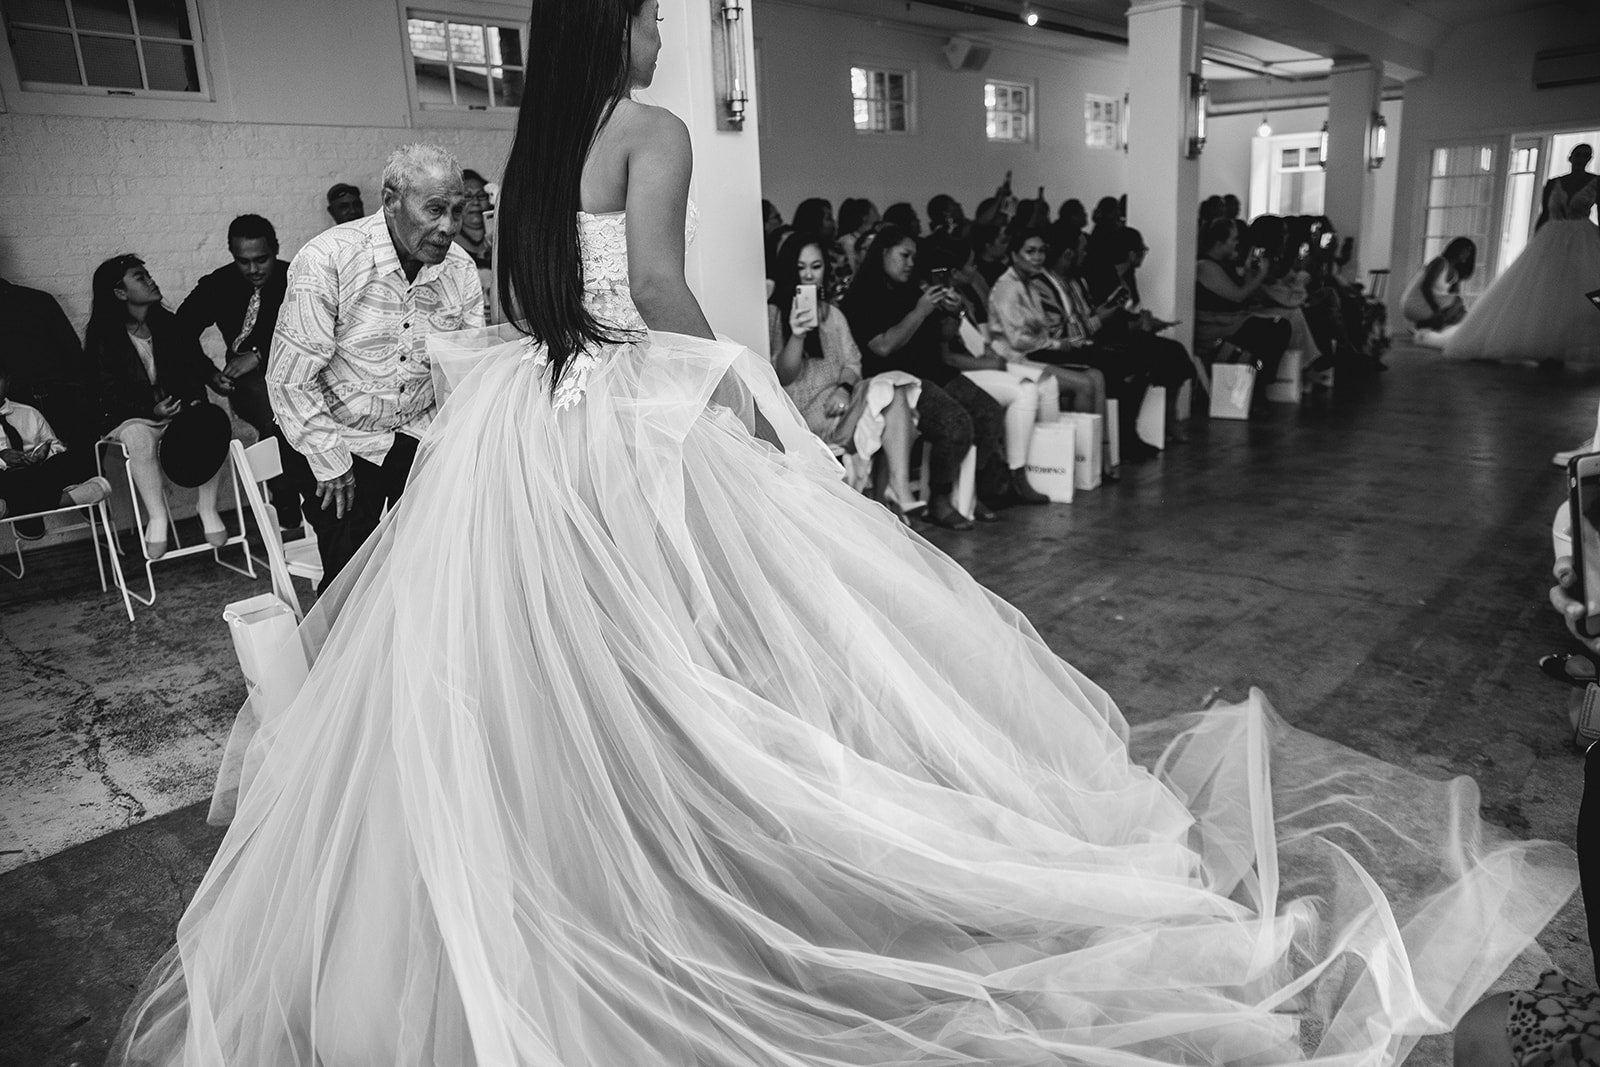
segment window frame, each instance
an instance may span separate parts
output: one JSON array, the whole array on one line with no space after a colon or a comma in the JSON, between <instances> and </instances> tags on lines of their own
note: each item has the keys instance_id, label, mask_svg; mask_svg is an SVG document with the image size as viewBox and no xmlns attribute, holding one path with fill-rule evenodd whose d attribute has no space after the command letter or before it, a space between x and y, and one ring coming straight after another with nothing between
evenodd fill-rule
<instances>
[{"instance_id":1,"label":"window frame","mask_svg":"<svg viewBox=\"0 0 1600 1067\"><path fill-rule=\"evenodd\" d=\"M129 105L156 103L203 108L208 114L219 101L208 52L207 0L183 0L188 14L192 37L187 40L140 33L135 6L129 1L131 33L78 29L72 4L67 4L69 34L81 73L87 75L80 39L84 36L134 42L142 80L149 80L142 42L147 39L159 43L185 45L194 49L198 89L193 91L118 87L23 80L12 48L11 35L16 25L4 0L0 0L0 17L6 32L0 52L0 100L9 95L45 106L28 109L47 113L59 111L75 112L81 110L71 102L88 105L87 110L104 113L123 113ZM26 28L61 33L63 27L40 23L22 23ZM64 99L68 106L48 106L45 101ZM95 103L121 104L105 112ZM134 113L144 115L151 113L147 107Z\"/></svg>"},{"instance_id":2,"label":"window frame","mask_svg":"<svg viewBox=\"0 0 1600 1067\"><path fill-rule=\"evenodd\" d=\"M526 79L531 43L526 13L519 5L449 0L397 0L396 9L412 127L503 129L514 129L519 106L496 105L491 107L474 107L470 105L423 103L416 77L416 60L412 52L409 23L412 18L435 19L517 30L522 42L522 70Z\"/></svg>"},{"instance_id":3,"label":"window frame","mask_svg":"<svg viewBox=\"0 0 1600 1067\"><path fill-rule=\"evenodd\" d=\"M851 58L848 71L851 106L850 113L852 130L857 135L871 137L900 137L916 135L917 130L917 93L916 72L914 68L897 66L877 59ZM905 129L888 129L888 97L884 98L885 129L857 126L855 119L855 108L857 103L863 100L870 104L874 99L870 94L865 97L856 97L854 87L854 77L856 69L866 72L869 90L875 74L901 77L904 82L904 99Z\"/></svg>"},{"instance_id":4,"label":"window frame","mask_svg":"<svg viewBox=\"0 0 1600 1067\"><path fill-rule=\"evenodd\" d=\"M986 145L1028 145L1034 143L1038 126L1036 113L1038 97L1037 89L1031 81L1020 81L990 77L983 80L985 97L984 106L985 117L984 126ZM1014 116L1019 113L1009 108L992 108L988 106L987 95L991 87L1007 90L1007 94L1019 90L1024 94L1025 105L1020 113L1023 121L1023 137L994 137L989 131L991 117L999 112Z\"/></svg>"}]
</instances>

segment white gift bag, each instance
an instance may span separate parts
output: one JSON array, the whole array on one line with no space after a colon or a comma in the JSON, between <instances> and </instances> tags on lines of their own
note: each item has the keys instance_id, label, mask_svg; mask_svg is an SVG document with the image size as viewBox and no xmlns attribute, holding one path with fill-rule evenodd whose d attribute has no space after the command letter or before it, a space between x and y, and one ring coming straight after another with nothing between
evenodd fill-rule
<instances>
[{"instance_id":1,"label":"white gift bag","mask_svg":"<svg viewBox=\"0 0 1600 1067\"><path fill-rule=\"evenodd\" d=\"M1211 418L1246 420L1249 416L1250 403L1256 376L1256 368L1249 364L1227 364L1219 363L1213 366L1210 412Z\"/></svg>"},{"instance_id":2,"label":"white gift bag","mask_svg":"<svg viewBox=\"0 0 1600 1067\"><path fill-rule=\"evenodd\" d=\"M308 664L293 611L274 594L262 594L227 605L222 618L227 622L247 688L248 698L257 721L265 723L283 711L296 697L308 674Z\"/></svg>"},{"instance_id":3,"label":"white gift bag","mask_svg":"<svg viewBox=\"0 0 1600 1067\"><path fill-rule=\"evenodd\" d=\"M1109 397L1106 401L1106 411L1104 431L1102 439L1104 444L1107 468L1113 470L1120 468L1120 414L1119 401Z\"/></svg>"},{"instance_id":4,"label":"white gift bag","mask_svg":"<svg viewBox=\"0 0 1600 1067\"><path fill-rule=\"evenodd\" d=\"M1299 349L1291 348L1286 351L1280 361L1274 380L1266 386L1265 397L1268 402L1300 404L1301 400L1301 383L1303 364L1303 352Z\"/></svg>"},{"instance_id":5,"label":"white gift bag","mask_svg":"<svg viewBox=\"0 0 1600 1067\"><path fill-rule=\"evenodd\" d=\"M1063 419L1053 422L1035 424L1031 438L1026 469L1029 484L1053 502L1066 503L1073 499L1075 479L1077 436L1076 423Z\"/></svg>"},{"instance_id":6,"label":"white gift bag","mask_svg":"<svg viewBox=\"0 0 1600 1067\"><path fill-rule=\"evenodd\" d=\"M1158 449L1164 449L1166 430L1166 388L1161 386L1150 386L1146 389L1136 422L1136 433L1141 440Z\"/></svg>"},{"instance_id":7,"label":"white gift bag","mask_svg":"<svg viewBox=\"0 0 1600 1067\"><path fill-rule=\"evenodd\" d=\"M1074 486L1077 491L1088 491L1098 488L1102 482L1103 462L1103 417L1095 413L1066 412L1062 414L1061 421L1073 425L1075 442L1074 455Z\"/></svg>"}]
</instances>

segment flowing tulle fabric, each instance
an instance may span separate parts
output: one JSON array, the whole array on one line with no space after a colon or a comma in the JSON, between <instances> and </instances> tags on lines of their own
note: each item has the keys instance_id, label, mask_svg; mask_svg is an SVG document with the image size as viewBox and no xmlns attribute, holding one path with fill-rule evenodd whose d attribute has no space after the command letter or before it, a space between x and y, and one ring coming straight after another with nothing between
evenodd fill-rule
<instances>
[{"instance_id":1,"label":"flowing tulle fabric","mask_svg":"<svg viewBox=\"0 0 1600 1067\"><path fill-rule=\"evenodd\" d=\"M234 821L165 958L131 1009L112 1063L214 1065L563 1065L1232 1064L1396 1062L1418 1034L1447 1030L1568 897L1576 882L1571 854L1555 844L1489 841L1471 781L1431 782L1286 727L1261 700L1167 720L1133 737L1110 698L1051 651L1025 619L878 506L849 491L760 358L736 345L658 334L610 354L591 371L582 401L556 410L536 352L488 333L460 339L443 364L469 368L425 442L404 499L306 626L317 659L300 697L250 741ZM758 409L785 450L752 437Z\"/></svg>"},{"instance_id":2,"label":"flowing tulle fabric","mask_svg":"<svg viewBox=\"0 0 1600 1067\"><path fill-rule=\"evenodd\" d=\"M1551 219L1535 233L1521 254L1470 307L1467 315L1445 343L1446 356L1507 361L1559 360L1576 365L1600 365L1600 313L1584 294L1600 286L1600 229L1586 219Z\"/></svg>"}]
</instances>

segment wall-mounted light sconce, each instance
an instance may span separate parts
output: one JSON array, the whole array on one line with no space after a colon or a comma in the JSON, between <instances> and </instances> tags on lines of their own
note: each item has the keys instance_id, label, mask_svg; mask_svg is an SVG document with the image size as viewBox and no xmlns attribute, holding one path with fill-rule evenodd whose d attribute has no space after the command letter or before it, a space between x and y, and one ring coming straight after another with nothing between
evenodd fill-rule
<instances>
[{"instance_id":1,"label":"wall-mounted light sconce","mask_svg":"<svg viewBox=\"0 0 1600 1067\"><path fill-rule=\"evenodd\" d=\"M1379 112L1373 112L1369 119L1367 152L1368 168L1375 170L1381 168L1386 156L1387 146L1387 127L1386 120Z\"/></svg>"},{"instance_id":2,"label":"wall-mounted light sconce","mask_svg":"<svg viewBox=\"0 0 1600 1067\"><path fill-rule=\"evenodd\" d=\"M1325 120L1321 127L1318 144L1319 158L1319 165L1325 170L1328 165L1329 133L1329 123Z\"/></svg>"},{"instance_id":3,"label":"wall-mounted light sconce","mask_svg":"<svg viewBox=\"0 0 1600 1067\"><path fill-rule=\"evenodd\" d=\"M1207 138L1207 114L1209 107L1209 89L1206 80L1197 73L1190 73L1189 78L1189 103L1187 157L1191 159L1199 158Z\"/></svg>"},{"instance_id":4,"label":"wall-mounted light sconce","mask_svg":"<svg viewBox=\"0 0 1600 1067\"><path fill-rule=\"evenodd\" d=\"M1021 20L1030 27L1037 26L1039 19L1038 13L1031 2L1023 2L1021 9Z\"/></svg>"},{"instance_id":5,"label":"wall-mounted light sconce","mask_svg":"<svg viewBox=\"0 0 1600 1067\"><path fill-rule=\"evenodd\" d=\"M743 131L749 99L743 28L745 9L741 0L710 0L712 20L713 70L714 89L717 99L717 122L719 130Z\"/></svg>"},{"instance_id":6,"label":"wall-mounted light sconce","mask_svg":"<svg viewBox=\"0 0 1600 1067\"><path fill-rule=\"evenodd\" d=\"M1129 131L1131 119L1131 106L1130 93L1124 92L1121 111L1118 117L1118 128L1117 132L1118 144L1121 150L1126 153L1129 149Z\"/></svg>"}]
</instances>

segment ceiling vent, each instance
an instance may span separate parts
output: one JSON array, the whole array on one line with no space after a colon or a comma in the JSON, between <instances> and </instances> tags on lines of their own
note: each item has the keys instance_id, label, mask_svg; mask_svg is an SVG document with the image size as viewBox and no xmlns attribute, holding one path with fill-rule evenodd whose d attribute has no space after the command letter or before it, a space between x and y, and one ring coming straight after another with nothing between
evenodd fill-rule
<instances>
[{"instance_id":1,"label":"ceiling vent","mask_svg":"<svg viewBox=\"0 0 1600 1067\"><path fill-rule=\"evenodd\" d=\"M947 63L952 70L980 71L987 63L992 49L966 38L953 37L944 44L943 54Z\"/></svg>"},{"instance_id":2,"label":"ceiling vent","mask_svg":"<svg viewBox=\"0 0 1600 1067\"><path fill-rule=\"evenodd\" d=\"M1600 45L1584 45L1544 50L1535 54L1533 66L1533 82L1536 89L1543 89L1600 83Z\"/></svg>"}]
</instances>

